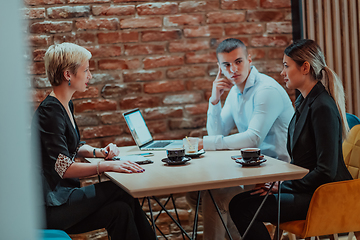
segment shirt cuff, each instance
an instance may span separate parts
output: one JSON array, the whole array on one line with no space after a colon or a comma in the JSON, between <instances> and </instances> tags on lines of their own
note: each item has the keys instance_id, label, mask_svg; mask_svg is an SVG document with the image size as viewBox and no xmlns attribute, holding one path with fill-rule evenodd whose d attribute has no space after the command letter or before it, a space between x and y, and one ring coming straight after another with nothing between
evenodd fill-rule
<instances>
[{"instance_id":1,"label":"shirt cuff","mask_svg":"<svg viewBox=\"0 0 360 240\"><path fill-rule=\"evenodd\" d=\"M71 165L71 164L75 162L75 160L68 157L60 153L58 156L58 157L55 164L55 170L59 175L62 179L66 171Z\"/></svg>"},{"instance_id":2,"label":"shirt cuff","mask_svg":"<svg viewBox=\"0 0 360 240\"><path fill-rule=\"evenodd\" d=\"M221 113L221 101L220 101L215 105L213 105L209 100L208 109L208 114L216 115Z\"/></svg>"},{"instance_id":3,"label":"shirt cuff","mask_svg":"<svg viewBox=\"0 0 360 240\"><path fill-rule=\"evenodd\" d=\"M203 139L203 146L204 150L216 150L216 140L218 136L204 136Z\"/></svg>"}]
</instances>

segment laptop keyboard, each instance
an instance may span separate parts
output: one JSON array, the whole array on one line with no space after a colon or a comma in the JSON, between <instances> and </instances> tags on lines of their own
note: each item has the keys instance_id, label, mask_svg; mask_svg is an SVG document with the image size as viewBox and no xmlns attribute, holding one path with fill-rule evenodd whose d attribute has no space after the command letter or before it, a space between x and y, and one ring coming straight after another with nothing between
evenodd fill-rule
<instances>
[{"instance_id":1,"label":"laptop keyboard","mask_svg":"<svg viewBox=\"0 0 360 240\"><path fill-rule=\"evenodd\" d=\"M150 147L154 147L159 148L164 147L172 143L170 142L163 141L161 142L157 142L149 146Z\"/></svg>"}]
</instances>

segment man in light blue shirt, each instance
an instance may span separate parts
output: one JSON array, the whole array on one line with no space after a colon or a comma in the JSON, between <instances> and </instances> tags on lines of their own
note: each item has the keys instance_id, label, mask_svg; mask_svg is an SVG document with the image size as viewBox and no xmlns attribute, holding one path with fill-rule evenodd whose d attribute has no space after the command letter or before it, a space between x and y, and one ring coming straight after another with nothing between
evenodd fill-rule
<instances>
[{"instance_id":1,"label":"man in light blue shirt","mask_svg":"<svg viewBox=\"0 0 360 240\"><path fill-rule=\"evenodd\" d=\"M207 124L207 129L209 136L205 136L198 144L206 150L237 149L249 147L257 147L261 149L262 154L270 156L288 162L290 159L286 149L287 129L294 112L290 98L282 86L269 76L259 73L255 67L251 65L251 57L248 53L245 45L238 39L229 38L220 43L217 49L217 54L219 69L217 76L213 83L212 94L209 101ZM205 191L202 195L202 208L204 223L204 239L224 239L225 231L208 194ZM214 197L231 232L233 239L240 239L228 213L228 204L232 197L245 190L249 190L254 186L241 186L237 187L211 190ZM196 197L194 193L187 193L187 199L191 206ZM221 94L230 90L222 108L220 99ZM229 135L231 131L236 126L238 133ZM227 162L232 159L222 159ZM221 74L225 75L224 79Z\"/></svg>"}]
</instances>

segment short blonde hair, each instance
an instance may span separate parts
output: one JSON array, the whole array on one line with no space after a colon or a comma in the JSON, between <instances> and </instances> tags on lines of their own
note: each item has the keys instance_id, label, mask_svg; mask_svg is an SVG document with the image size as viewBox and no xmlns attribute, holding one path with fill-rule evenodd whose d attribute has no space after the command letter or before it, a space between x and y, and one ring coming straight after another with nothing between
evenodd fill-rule
<instances>
[{"instance_id":1,"label":"short blonde hair","mask_svg":"<svg viewBox=\"0 0 360 240\"><path fill-rule=\"evenodd\" d=\"M64 43L51 45L46 52L44 57L46 73L49 81L52 86L58 86L64 81L66 81L64 74L64 71L68 70L72 73L76 75L77 71L79 67L85 60L89 60L92 56L90 52L85 48L72 43L68 43Z\"/></svg>"}]
</instances>

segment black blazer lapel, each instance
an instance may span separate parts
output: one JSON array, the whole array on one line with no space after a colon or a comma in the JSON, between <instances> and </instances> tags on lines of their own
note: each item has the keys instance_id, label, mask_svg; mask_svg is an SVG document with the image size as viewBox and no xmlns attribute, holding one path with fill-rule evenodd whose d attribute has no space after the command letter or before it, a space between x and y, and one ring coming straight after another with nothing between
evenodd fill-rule
<instances>
[{"instance_id":1,"label":"black blazer lapel","mask_svg":"<svg viewBox=\"0 0 360 240\"><path fill-rule=\"evenodd\" d=\"M293 149L301 133L306 121L310 106L307 104L303 109L300 115L300 117L295 124L295 127L293 136L292 136L293 138L291 142L292 143L291 148L292 153L293 151Z\"/></svg>"},{"instance_id":2,"label":"black blazer lapel","mask_svg":"<svg viewBox=\"0 0 360 240\"><path fill-rule=\"evenodd\" d=\"M320 81L317 82L317 83L312 89L309 93L307 97L308 98L305 106L304 106L299 118L295 125L295 128L292 142L291 151L293 152L294 147L299 137L306 122L307 116L309 112L311 106L315 99L324 91L326 91L324 87Z\"/></svg>"}]
</instances>

